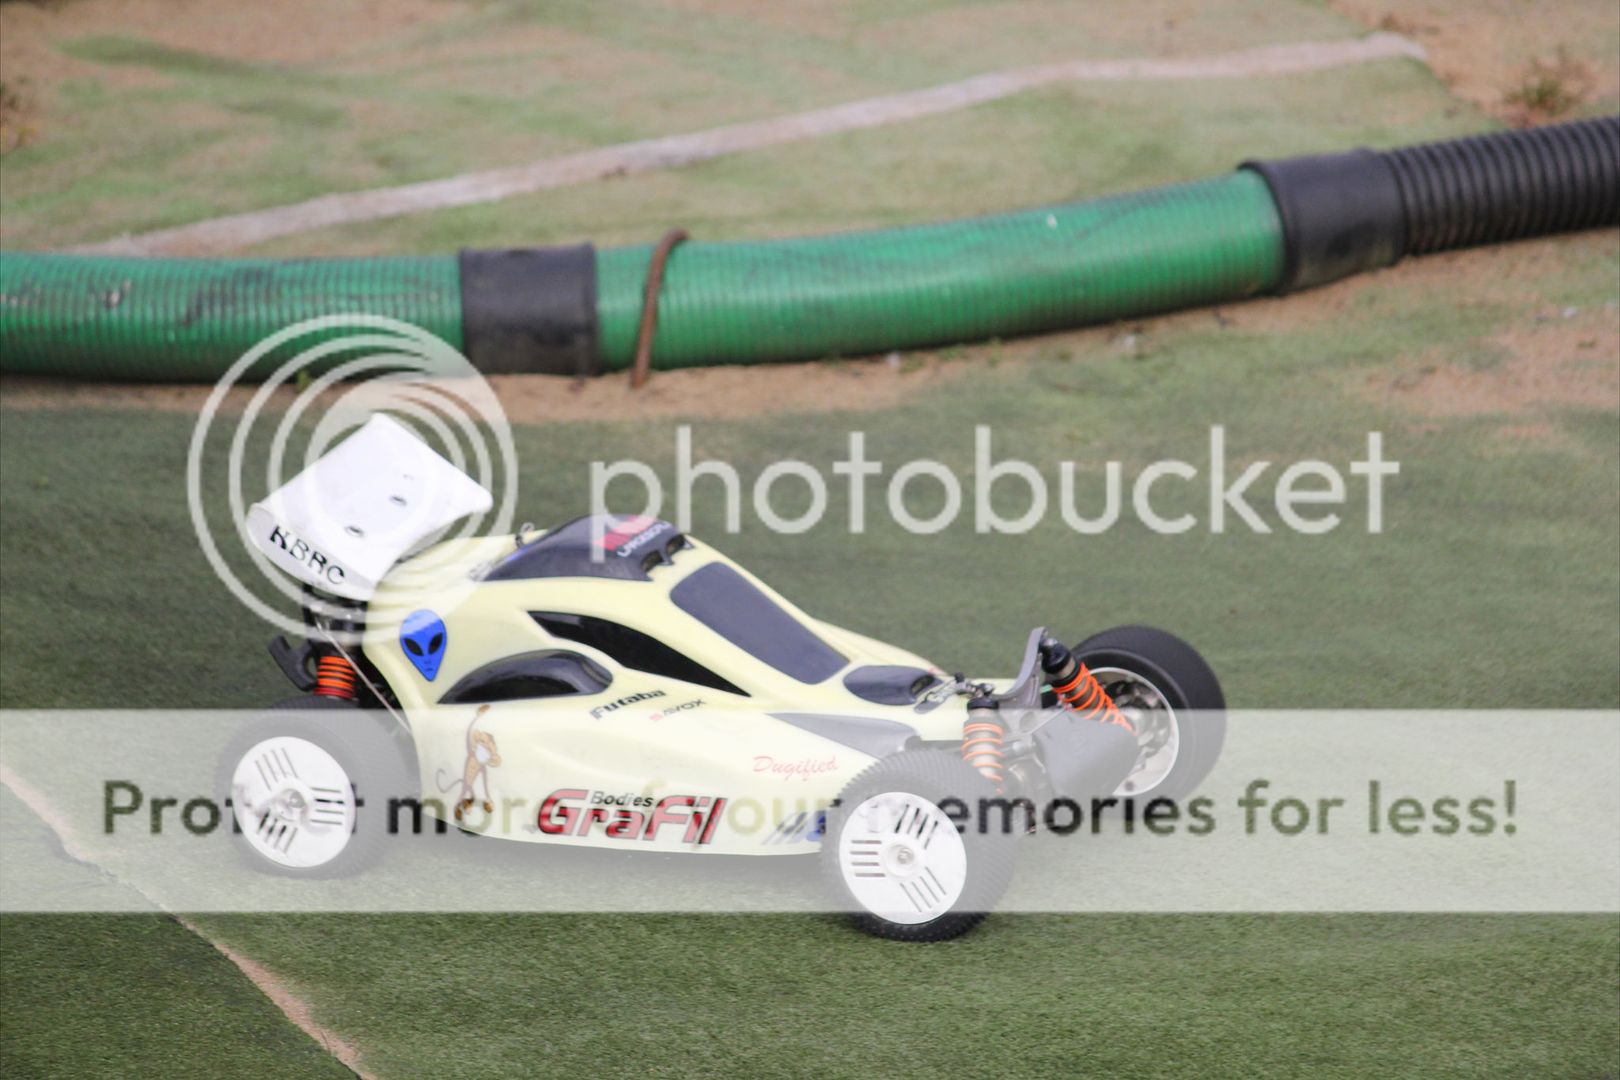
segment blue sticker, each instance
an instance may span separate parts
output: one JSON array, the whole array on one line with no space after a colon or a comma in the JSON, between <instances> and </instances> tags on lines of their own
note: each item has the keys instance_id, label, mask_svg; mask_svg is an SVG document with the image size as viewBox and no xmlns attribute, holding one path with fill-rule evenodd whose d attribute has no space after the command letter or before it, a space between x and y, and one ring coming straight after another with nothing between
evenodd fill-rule
<instances>
[{"instance_id":1,"label":"blue sticker","mask_svg":"<svg viewBox=\"0 0 1620 1080\"><path fill-rule=\"evenodd\" d=\"M447 632L443 620L431 611L425 609L414 612L405 619L401 627L401 646L407 657L427 681L432 682L438 674L447 644Z\"/></svg>"},{"instance_id":2,"label":"blue sticker","mask_svg":"<svg viewBox=\"0 0 1620 1080\"><path fill-rule=\"evenodd\" d=\"M821 840L826 830L826 810L816 812L811 829L804 837L804 841L813 842Z\"/></svg>"}]
</instances>

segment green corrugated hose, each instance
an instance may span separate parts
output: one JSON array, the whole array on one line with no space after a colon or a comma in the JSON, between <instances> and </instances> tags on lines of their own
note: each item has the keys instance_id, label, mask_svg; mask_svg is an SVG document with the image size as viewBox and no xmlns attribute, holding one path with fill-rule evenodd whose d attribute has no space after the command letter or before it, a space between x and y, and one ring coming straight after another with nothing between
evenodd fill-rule
<instances>
[{"instance_id":1,"label":"green corrugated hose","mask_svg":"<svg viewBox=\"0 0 1620 1080\"><path fill-rule=\"evenodd\" d=\"M1007 337L1261 293L1276 286L1282 263L1281 231L1273 200L1258 175L1240 172L1216 179L1049 208L905 229L770 242L685 244L671 254L661 294L654 359L657 367L817 358ZM650 247L605 250L598 255L599 309L603 366L617 369L631 363Z\"/></svg>"},{"instance_id":2,"label":"green corrugated hose","mask_svg":"<svg viewBox=\"0 0 1620 1080\"><path fill-rule=\"evenodd\" d=\"M260 340L293 323L320 315L360 312L388 316L419 325L459 347L462 339L458 263L454 256L310 260L208 260L117 258L0 252L0 371L142 381L214 381Z\"/></svg>"},{"instance_id":3,"label":"green corrugated hose","mask_svg":"<svg viewBox=\"0 0 1620 1080\"><path fill-rule=\"evenodd\" d=\"M1249 171L1219 178L1044 209L894 230L747 243L688 243L673 253L663 282L654 357L659 368L853 355L1029 333L1262 293L1276 286L1283 246L1277 212L1263 180ZM259 340L300 319L341 312L367 312L410 321L460 347L463 335L457 259L451 256L287 261L109 258L0 252L0 367L9 372L158 381L212 381ZM650 247L601 250L596 257L600 360L604 369L624 368L632 361Z\"/></svg>"},{"instance_id":4,"label":"green corrugated hose","mask_svg":"<svg viewBox=\"0 0 1620 1080\"><path fill-rule=\"evenodd\" d=\"M1306 287L1440 250L1620 223L1620 116L1400 148L1253 162L1221 178L1036 210L902 229L761 242L683 244L670 255L659 291L651 356L655 368L822 358L1014 336ZM463 349L482 371L589 371L627 367L634 361L653 249L580 247L463 253L444 257L307 260L152 260L0 252L0 371L139 380L213 380L262 339L298 321L321 315L364 312L409 321Z\"/></svg>"}]
</instances>

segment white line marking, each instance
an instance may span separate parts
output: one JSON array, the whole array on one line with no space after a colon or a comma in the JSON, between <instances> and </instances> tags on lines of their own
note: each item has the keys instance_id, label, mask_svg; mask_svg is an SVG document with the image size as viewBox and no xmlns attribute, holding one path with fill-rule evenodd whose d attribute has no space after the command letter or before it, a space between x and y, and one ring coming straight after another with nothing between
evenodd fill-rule
<instances>
[{"instance_id":1,"label":"white line marking","mask_svg":"<svg viewBox=\"0 0 1620 1080\"><path fill-rule=\"evenodd\" d=\"M926 89L886 95L793 115L614 145L511 167L398 186L332 194L289 205L247 212L65 249L72 253L106 255L198 255L222 252L305 231L488 202L589 181L679 166L733 153L937 115L1057 83L1080 81L1169 81L1274 76L1401 57L1426 61L1423 47L1399 35L1380 32L1358 39L1282 44L1202 57L1070 61L986 74Z\"/></svg>"}]
</instances>

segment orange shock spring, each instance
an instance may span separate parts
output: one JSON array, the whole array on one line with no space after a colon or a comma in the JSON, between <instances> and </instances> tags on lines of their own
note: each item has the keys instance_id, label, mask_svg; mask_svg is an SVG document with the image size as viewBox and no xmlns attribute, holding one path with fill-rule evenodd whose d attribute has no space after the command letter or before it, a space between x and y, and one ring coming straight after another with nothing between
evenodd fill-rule
<instances>
[{"instance_id":1,"label":"orange shock spring","mask_svg":"<svg viewBox=\"0 0 1620 1080\"><path fill-rule=\"evenodd\" d=\"M962 756L964 761L994 783L998 794L1002 792L1004 779L1004 742L1005 728L1000 718L998 704L988 697L978 697L970 701L963 729Z\"/></svg>"},{"instance_id":2,"label":"orange shock spring","mask_svg":"<svg viewBox=\"0 0 1620 1080\"><path fill-rule=\"evenodd\" d=\"M317 659L315 695L354 701L357 696L358 677L353 665L344 657L335 653L327 653Z\"/></svg>"},{"instance_id":3,"label":"orange shock spring","mask_svg":"<svg viewBox=\"0 0 1620 1080\"><path fill-rule=\"evenodd\" d=\"M1064 706L1085 719L1117 724L1134 733L1134 728L1121 712L1106 691L1085 664L1076 660L1066 646L1052 638L1045 638L1041 643L1042 662L1053 692Z\"/></svg>"}]
</instances>

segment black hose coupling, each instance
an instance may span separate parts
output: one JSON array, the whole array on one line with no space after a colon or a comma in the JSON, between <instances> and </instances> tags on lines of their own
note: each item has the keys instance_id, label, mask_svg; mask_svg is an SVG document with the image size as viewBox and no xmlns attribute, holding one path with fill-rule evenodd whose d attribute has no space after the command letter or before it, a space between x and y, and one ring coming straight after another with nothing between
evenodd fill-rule
<instances>
[{"instance_id":1,"label":"black hose coupling","mask_svg":"<svg viewBox=\"0 0 1620 1080\"><path fill-rule=\"evenodd\" d=\"M582 376L598 374L600 367L595 251L590 244L565 247L464 250L459 253L464 351L475 368L483 374L552 374Z\"/></svg>"},{"instance_id":2,"label":"black hose coupling","mask_svg":"<svg viewBox=\"0 0 1620 1080\"><path fill-rule=\"evenodd\" d=\"M1503 132L1382 151L1367 150L1242 163L1265 181L1276 203L1283 232L1284 262L1278 290L1284 293L1390 265L1408 256L1620 223L1620 117L1607 117L1521 131Z\"/></svg>"}]
</instances>

